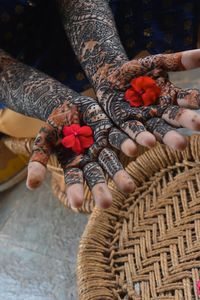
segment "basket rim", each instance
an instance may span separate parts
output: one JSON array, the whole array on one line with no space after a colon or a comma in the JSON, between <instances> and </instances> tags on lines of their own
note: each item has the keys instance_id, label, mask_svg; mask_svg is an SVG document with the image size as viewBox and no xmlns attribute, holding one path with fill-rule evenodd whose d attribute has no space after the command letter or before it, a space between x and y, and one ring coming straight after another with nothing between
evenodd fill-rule
<instances>
[{"instance_id":1,"label":"basket rim","mask_svg":"<svg viewBox=\"0 0 200 300\"><path fill-rule=\"evenodd\" d=\"M97 250L101 243L104 243L104 247L106 247L106 239L109 235L110 230L112 235L112 228L111 224L124 204L123 203L126 198L123 194L117 191L113 183L111 182L109 186L112 192L114 201L112 207L106 210L102 210L96 207L94 209L90 217L82 236L79 246L77 265L77 280L80 299L88 300L93 298L83 298L84 291L84 287L89 287L88 280L92 281L94 279L92 275L92 261L91 264L91 274L85 274L84 261L90 262L89 258L92 258L92 253L98 254ZM188 147L182 152L170 149L163 145L159 144L154 148L147 151L136 159L135 161L130 162L126 168L126 171L132 176L136 183L137 187L133 194L137 193L141 188L141 184L145 185L148 180L153 174L158 173L173 167L175 165L180 166L181 162L185 164L189 161L192 160L199 170L200 164L200 155L199 151L200 143L200 135L194 135L188 138ZM107 297L106 299L113 299L114 291L115 287L113 274L107 275L107 280L103 280L102 286L98 286L98 283L94 284L94 290L104 288L104 292L106 289ZM98 265L98 256L96 259L95 270L99 277L103 273L102 266ZM98 235L99 244L95 244L91 238L94 234ZM138 299L136 294L134 299ZM101 256L99 259L104 260ZM96 229L100 227L99 231Z\"/></svg>"}]
</instances>

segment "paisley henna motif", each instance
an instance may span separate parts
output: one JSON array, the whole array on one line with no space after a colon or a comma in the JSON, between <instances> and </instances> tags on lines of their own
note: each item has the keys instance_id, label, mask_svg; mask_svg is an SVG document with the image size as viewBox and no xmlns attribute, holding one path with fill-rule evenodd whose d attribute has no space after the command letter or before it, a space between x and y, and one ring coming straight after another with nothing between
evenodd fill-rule
<instances>
[{"instance_id":1,"label":"paisley henna motif","mask_svg":"<svg viewBox=\"0 0 200 300\"><path fill-rule=\"evenodd\" d=\"M162 133L174 129L165 122L158 122L157 118L162 118L167 107L171 105L177 105L177 111L186 98L186 106L193 108L199 106L200 93L196 90L187 91L187 94L179 88L175 87L169 80L167 72L184 70L185 68L182 63L182 53L153 55L142 59L129 61L119 39L111 11L107 0L76 0L76 3L72 0L61 0L61 11L63 18L64 27L79 60L97 94L98 101L106 113L115 124L133 139L136 139L137 135L143 131L149 130L156 133L155 126L158 126L157 131ZM150 76L155 79L161 90L161 94L154 106L150 107L146 111L143 107L137 108L131 108L129 104L124 102L124 92L132 78L143 75ZM174 114L170 114L171 121L176 118ZM147 126L146 122L151 119L151 126ZM136 127L139 121L143 123ZM165 129L158 127L160 126L165 127Z\"/></svg>"},{"instance_id":2,"label":"paisley henna motif","mask_svg":"<svg viewBox=\"0 0 200 300\"><path fill-rule=\"evenodd\" d=\"M99 155L105 147L109 147L108 139L112 140L112 146L119 149L124 140L128 138L125 134L114 128L111 122L98 104L94 99L80 95L48 76L35 69L29 67L12 59L9 55L2 51L3 58L0 57L0 61L2 69L0 73L0 101L6 104L6 106L18 112L47 121L38 134L33 147L33 153L30 161L36 161L46 166L51 153L55 152L60 163L64 171L66 183L70 185L76 183L82 183L84 177L91 188L96 184L105 181L102 169L95 160L97 160ZM79 123L86 124L92 128L95 142L85 155L77 155L69 149L66 150L61 143L63 126ZM109 161L104 160L103 168L107 173L108 169L106 165L110 164L114 170L113 164L120 164L112 151L109 157ZM83 169L83 175L80 169ZM7 63L8 61L13 63Z\"/></svg>"}]
</instances>

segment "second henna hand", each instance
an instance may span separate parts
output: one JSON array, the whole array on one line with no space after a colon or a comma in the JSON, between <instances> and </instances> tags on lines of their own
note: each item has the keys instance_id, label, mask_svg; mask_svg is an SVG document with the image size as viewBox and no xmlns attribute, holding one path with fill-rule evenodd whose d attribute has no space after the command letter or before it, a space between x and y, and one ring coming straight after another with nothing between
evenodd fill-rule
<instances>
[{"instance_id":1,"label":"second henna hand","mask_svg":"<svg viewBox=\"0 0 200 300\"><path fill-rule=\"evenodd\" d=\"M139 109L133 111L127 102L122 101L124 94L112 88L108 80L109 75L129 61L120 41L112 14L107 0L88 0L90 1L79 0L75 1L71 0L60 0L61 5L60 9L66 33L70 40L73 48L82 66L96 93L99 102L108 116L112 119L114 123L118 126L136 142L144 146L150 147L154 146L156 141L154 136L146 130L145 126L138 119L133 117L138 115Z\"/></svg>"},{"instance_id":2,"label":"second henna hand","mask_svg":"<svg viewBox=\"0 0 200 300\"><path fill-rule=\"evenodd\" d=\"M181 107L185 101L190 108L191 99L188 104L188 98L199 98L199 91L182 91L171 84L168 79L167 71L173 71L180 70L185 64L185 69L191 68L199 66L199 52L193 52L193 58L188 65L188 54L183 52L184 54L150 56L143 60L134 60L129 62L121 43L118 35L110 8L107 0L90 0L86 1L82 0L60 0L61 5L60 8L63 19L64 28L70 40L74 50L93 87L94 87L99 102L108 116L112 119L114 123L135 141L144 146L151 147L155 145L155 137L169 146L176 149L185 149L187 140L174 129L181 126L196 130L200 130L200 118L196 113ZM156 105L136 107L131 107L128 103L124 101L124 90L115 88L129 77L129 79L146 74L156 79L156 81L161 88L161 97L158 98ZM109 78L116 77L112 86ZM165 97L168 92L169 97ZM187 95L186 99L182 95ZM195 122L191 123L194 118ZM178 105L174 106L178 101Z\"/></svg>"},{"instance_id":3,"label":"second henna hand","mask_svg":"<svg viewBox=\"0 0 200 300\"><path fill-rule=\"evenodd\" d=\"M113 127L113 125L94 99L80 95L70 89L52 78L41 72L17 61L4 52L0 50L0 66L1 70L0 75L0 101L6 104L6 106L18 112L32 117L36 117L46 121L45 125L41 129L34 143L32 156L29 164L28 181L28 186L34 188L41 184L44 178L46 167L50 154L54 151L64 171L65 181L68 187L67 194L72 206L77 207L81 205L83 201L83 179L86 180L92 192L95 201L101 207L108 207L111 203L111 195L107 187L103 170L109 174L119 188L124 192L131 192L136 187L130 177L124 170L115 153L109 146L108 139L113 147L118 148L131 142L124 133ZM94 136L94 143L86 153L76 153L69 149L66 151L60 142L63 128L62 127L80 123L86 124L92 128ZM79 135L79 124L73 128L78 128L74 135ZM88 143L87 139L83 138L81 139Z\"/></svg>"}]
</instances>

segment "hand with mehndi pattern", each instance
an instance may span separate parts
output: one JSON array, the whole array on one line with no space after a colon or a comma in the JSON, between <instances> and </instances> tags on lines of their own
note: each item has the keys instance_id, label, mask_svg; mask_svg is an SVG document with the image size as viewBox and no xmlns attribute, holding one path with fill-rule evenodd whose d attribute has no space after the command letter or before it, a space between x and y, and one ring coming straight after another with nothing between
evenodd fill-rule
<instances>
[{"instance_id":1,"label":"hand with mehndi pattern","mask_svg":"<svg viewBox=\"0 0 200 300\"><path fill-rule=\"evenodd\" d=\"M73 0L60 0L61 4L60 8L63 19L64 28L71 42L73 48L87 76L95 90L97 97L99 103L109 118L135 142L135 149L138 144L149 147L154 147L157 138L158 139L174 149L184 149L186 145L186 141L184 137L173 129L180 126L196 130L200 130L200 118L196 113L184 107L199 108L199 90L182 90L174 87L168 78L167 71L175 71L200 67L200 50L188 51L176 54L150 56L146 58L137 60L129 61L121 43L118 35L112 13L106 0L77 0L75 6ZM124 100L124 89L131 79L141 75L144 76L150 76L155 79L157 83L161 88L161 94L156 104L152 106L135 107L131 107L129 103Z\"/></svg>"},{"instance_id":2,"label":"hand with mehndi pattern","mask_svg":"<svg viewBox=\"0 0 200 300\"><path fill-rule=\"evenodd\" d=\"M82 120L93 129L95 143L88 148L84 153L75 153L70 147L66 149L63 145L63 128L72 124L71 128L75 128L80 123L79 114L76 106L70 107L67 101L52 111L47 120L44 127L41 128L39 133L35 140L33 148L33 153L28 168L28 174L27 185L31 188L36 188L43 182L46 171L46 166L51 153L55 153L61 165L64 172L65 180L67 187L66 192L69 203L74 207L81 207L84 195L83 186L83 182L85 179L93 195L95 202L101 207L108 207L111 203L111 195L107 187L104 172L106 172L115 182L118 188L123 192L130 192L134 190L134 184L129 176L124 170L115 153L110 147L110 145L117 149L122 149L126 153L131 155L131 151L132 141L123 133L113 127L111 123L94 100L88 97L80 96L80 98L76 98L75 102L79 101L81 107L80 111L82 116Z\"/></svg>"},{"instance_id":3,"label":"hand with mehndi pattern","mask_svg":"<svg viewBox=\"0 0 200 300\"><path fill-rule=\"evenodd\" d=\"M111 203L111 195L106 184L106 180L104 176L104 171L111 176L120 190L124 192L131 192L136 187L130 177L124 170L115 153L111 148L119 149L131 157L134 151L133 142L122 132L113 126L111 122L94 99L80 95L70 89L47 75L17 61L1 50L0 53L1 70L0 75L0 101L4 103L8 107L20 113L46 121L45 125L41 129L35 141L33 148L33 153L28 168L28 176L27 183L28 187L33 188L37 187L43 182L46 170L48 159L51 153L55 152L64 171L65 179L67 186L67 193L68 199L72 206L79 207L83 201L83 180L86 180L92 192L95 201L101 207L108 207ZM94 137L94 144L83 154L78 155L71 150L64 148L61 142L63 127L79 123L82 125L86 124L91 127Z\"/></svg>"},{"instance_id":4,"label":"hand with mehndi pattern","mask_svg":"<svg viewBox=\"0 0 200 300\"><path fill-rule=\"evenodd\" d=\"M171 54L162 54L150 56L136 60L129 61L116 70L109 76L109 80L114 92L122 94L124 100L124 91L132 79L141 76L149 76L155 80L157 86L160 87L161 92L155 104L145 107L136 108L126 104L123 106L126 119L131 120L132 116L137 120L142 122L142 123L149 132L153 133L158 140L162 141L169 146L176 149L184 149L186 145L186 140L182 135L175 131L175 129L181 127L193 130L200 130L200 116L194 109L200 109L200 91L197 89L182 89L174 85L169 79L168 72L182 71L200 67L200 49Z\"/></svg>"}]
</instances>

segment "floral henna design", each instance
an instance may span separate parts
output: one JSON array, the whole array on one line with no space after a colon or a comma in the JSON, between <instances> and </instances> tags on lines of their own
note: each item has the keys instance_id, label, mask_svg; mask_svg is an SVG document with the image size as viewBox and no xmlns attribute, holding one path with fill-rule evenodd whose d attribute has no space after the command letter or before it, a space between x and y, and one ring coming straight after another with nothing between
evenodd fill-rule
<instances>
[{"instance_id":1,"label":"floral henna design","mask_svg":"<svg viewBox=\"0 0 200 300\"><path fill-rule=\"evenodd\" d=\"M129 138L128 137L126 134L124 134L116 128L112 128L114 129L111 129L109 136L109 141L110 145L114 147L119 150L121 150L121 146L124 142L125 141Z\"/></svg>"},{"instance_id":2,"label":"floral henna design","mask_svg":"<svg viewBox=\"0 0 200 300\"><path fill-rule=\"evenodd\" d=\"M33 148L32 149L32 153L34 153L34 157L31 158L30 161L37 161L44 165L45 166L47 165L48 161L50 155L53 150L51 146L52 144L53 146L53 140L57 140L53 138L53 134L52 129L51 127L45 126L46 127L41 127L41 128L34 142Z\"/></svg>"},{"instance_id":3,"label":"floral henna design","mask_svg":"<svg viewBox=\"0 0 200 300\"><path fill-rule=\"evenodd\" d=\"M193 109L198 109L200 106L200 93L198 89L189 89L183 90L179 89L179 91L177 88L177 103L185 107L187 107Z\"/></svg>"},{"instance_id":4,"label":"floral henna design","mask_svg":"<svg viewBox=\"0 0 200 300\"><path fill-rule=\"evenodd\" d=\"M185 101L187 106L194 106L194 100L191 100L195 93L195 98L199 100L199 91L191 93L188 99L181 99L181 89L175 87L169 82L167 71L183 70L187 69L184 64L182 58L182 53L149 56L143 59L129 61L121 44L110 9L106 0L88 0L90 1L77 0L75 6L73 0L61 0L61 11L63 18L64 27L79 60L97 94L98 101L106 113L116 125L132 138L138 140L139 135L147 130L146 122L152 118L154 123L156 118L162 118L166 108L171 105L182 105ZM130 80L136 76L150 76L156 80L158 85L161 89L161 94L155 105L145 109L141 107L138 109L130 107L129 103L124 103L124 91L129 86ZM141 126L132 126L133 121L143 122ZM160 126L161 122L156 122L155 126ZM170 125L166 129L173 129ZM199 57L196 60L199 65ZM194 54L197 58L198 53ZM195 65L191 63L190 67ZM176 121L171 123L175 125ZM151 125L147 128L153 128Z\"/></svg>"},{"instance_id":5,"label":"floral henna design","mask_svg":"<svg viewBox=\"0 0 200 300\"><path fill-rule=\"evenodd\" d=\"M89 97L81 96L55 80L37 70L24 65L13 60L13 63L5 66L0 74L0 101L4 103L10 108L16 111L30 116L39 118L43 120L47 120L46 123L41 129L35 141L33 148L33 153L30 162L39 162L45 166L51 153L55 152L60 163L64 171L66 183L69 185L76 183L82 184L83 176L91 187L99 183L105 182L102 169L97 163L98 156L105 147L109 147L108 139L112 139L112 145L116 148L120 147L118 139L113 136L117 134L122 143L126 134L113 131L110 129L114 129L113 125L96 101ZM65 149L61 142L63 127L73 124L80 124L86 124L92 128L95 142L85 154L76 155L71 149ZM113 151L109 158L115 164L117 159ZM112 162L104 160L103 169L107 171L106 163L112 165ZM110 130L113 137L109 137ZM83 175L81 169L83 169Z\"/></svg>"},{"instance_id":6,"label":"floral henna design","mask_svg":"<svg viewBox=\"0 0 200 300\"><path fill-rule=\"evenodd\" d=\"M178 122L178 120L181 115L185 110L184 108L180 108L177 106L170 106L168 107L167 107L163 113L163 117L166 121L167 118L170 122L171 119L174 123L174 126L178 127L180 126Z\"/></svg>"},{"instance_id":7,"label":"floral henna design","mask_svg":"<svg viewBox=\"0 0 200 300\"><path fill-rule=\"evenodd\" d=\"M61 145L62 135L63 126L73 124L79 124L79 115L76 107L74 106L69 107L68 103L64 102L63 104L53 110L52 114L48 118L45 126L40 129L40 131L35 140L33 148L33 153L30 162L37 161L41 163L46 167L50 154L55 151L56 146L57 147L58 159L62 166L64 158L58 153L65 151Z\"/></svg>"},{"instance_id":8,"label":"floral henna design","mask_svg":"<svg viewBox=\"0 0 200 300\"><path fill-rule=\"evenodd\" d=\"M90 189L92 189L97 183L105 183L106 181L104 174L101 168L97 163L93 162L86 164L85 167L83 169L85 176L87 182Z\"/></svg>"},{"instance_id":9,"label":"floral henna design","mask_svg":"<svg viewBox=\"0 0 200 300\"><path fill-rule=\"evenodd\" d=\"M122 125L122 127L126 133L127 132L134 140L138 137L136 136L138 135L146 130L144 126L141 122L134 120L132 121L131 120L124 122Z\"/></svg>"},{"instance_id":10,"label":"floral henna design","mask_svg":"<svg viewBox=\"0 0 200 300\"><path fill-rule=\"evenodd\" d=\"M83 184L83 175L82 171L78 168L67 168L65 171L64 175L65 177L65 182L69 183L68 184L68 185L79 184Z\"/></svg>"},{"instance_id":11,"label":"floral henna design","mask_svg":"<svg viewBox=\"0 0 200 300\"><path fill-rule=\"evenodd\" d=\"M128 82L129 83L131 79L136 77L138 76L145 75L149 72L155 70L164 70L165 72L172 71L181 71L185 70L185 68L182 63L181 61L182 55L181 51L180 53L170 54L166 54L151 55L141 59L134 60L127 62L120 68L114 71L109 77L110 84L111 82L115 88L124 89Z\"/></svg>"},{"instance_id":12,"label":"floral henna design","mask_svg":"<svg viewBox=\"0 0 200 300\"><path fill-rule=\"evenodd\" d=\"M157 118L152 118L146 122L147 129L154 134L159 141L162 141L166 134L174 129L173 127L166 123L163 119Z\"/></svg>"},{"instance_id":13,"label":"floral henna design","mask_svg":"<svg viewBox=\"0 0 200 300\"><path fill-rule=\"evenodd\" d=\"M98 159L101 166L104 168L111 178L113 178L116 173L121 170L123 170L123 166L122 165L117 158L117 157L114 152L110 149L106 148L104 148L101 152Z\"/></svg>"},{"instance_id":14,"label":"floral henna design","mask_svg":"<svg viewBox=\"0 0 200 300\"><path fill-rule=\"evenodd\" d=\"M61 5L60 9L63 19L63 21L66 32L70 39L73 47L83 67L88 76L92 81L93 86L97 91L100 87L102 82L104 82L105 77L109 75L115 68L120 66L127 61L127 57L118 37L115 26L113 26L114 22L113 17L108 5L108 1L102 0L90 0L86 2L82 0L78 0L74 6L74 0L61 0Z\"/></svg>"}]
</instances>

